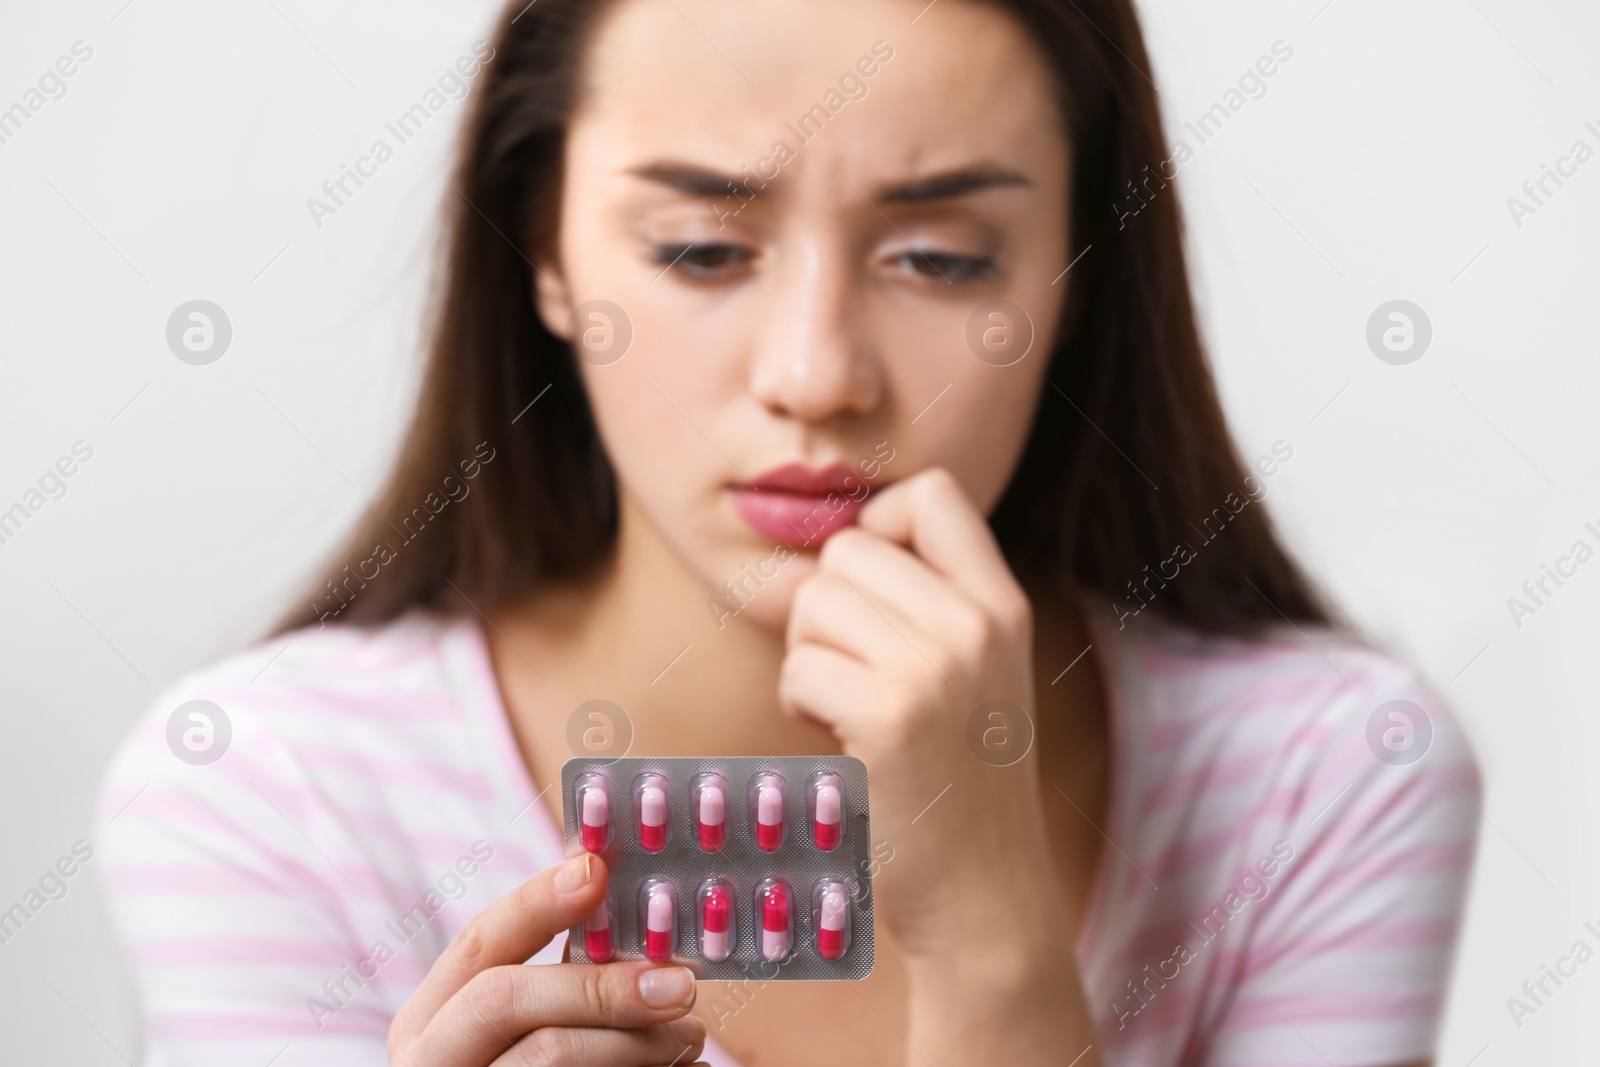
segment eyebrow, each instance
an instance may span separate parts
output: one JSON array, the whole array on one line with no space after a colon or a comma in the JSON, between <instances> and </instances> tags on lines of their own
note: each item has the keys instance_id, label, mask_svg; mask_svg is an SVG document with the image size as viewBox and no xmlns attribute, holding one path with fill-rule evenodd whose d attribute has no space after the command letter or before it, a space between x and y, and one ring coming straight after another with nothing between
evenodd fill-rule
<instances>
[{"instance_id":1,"label":"eyebrow","mask_svg":"<svg viewBox=\"0 0 1600 1067\"><path fill-rule=\"evenodd\" d=\"M917 204L952 199L997 187L1032 187L1034 183L1022 173L991 163L980 163L878 188L872 198L874 203L895 204ZM719 171L693 164L673 161L659 161L628 169L627 174L664 186L687 197L721 197L731 195L748 177ZM765 180L755 175L757 181Z\"/></svg>"},{"instance_id":2,"label":"eyebrow","mask_svg":"<svg viewBox=\"0 0 1600 1067\"><path fill-rule=\"evenodd\" d=\"M981 164L940 173L899 184L887 186L878 190L876 199L880 202L893 204L922 203L955 198L997 187L1033 187L1033 182L1022 173L992 164Z\"/></svg>"},{"instance_id":3,"label":"eyebrow","mask_svg":"<svg viewBox=\"0 0 1600 1067\"><path fill-rule=\"evenodd\" d=\"M721 172L691 164L668 161L659 161L628 169L626 173L666 187L687 196L696 197L706 197L731 195L730 185L736 188L743 177Z\"/></svg>"}]
</instances>

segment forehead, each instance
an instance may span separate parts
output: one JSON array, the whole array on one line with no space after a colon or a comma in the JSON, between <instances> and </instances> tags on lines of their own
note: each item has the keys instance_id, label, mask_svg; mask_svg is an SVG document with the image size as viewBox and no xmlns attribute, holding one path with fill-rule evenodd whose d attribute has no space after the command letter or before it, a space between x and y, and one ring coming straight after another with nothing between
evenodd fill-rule
<instances>
[{"instance_id":1,"label":"forehead","mask_svg":"<svg viewBox=\"0 0 1600 1067\"><path fill-rule=\"evenodd\" d=\"M583 98L571 135L620 171L646 158L688 159L737 171L742 163L754 169L782 141L796 156L783 175L842 170L903 173L933 171L985 158L1027 169L1044 181L1064 166L1065 146L1050 72L1044 58L1002 4L942 0L923 11L924 0L676 0L618 0L590 45Z\"/></svg>"}]
</instances>

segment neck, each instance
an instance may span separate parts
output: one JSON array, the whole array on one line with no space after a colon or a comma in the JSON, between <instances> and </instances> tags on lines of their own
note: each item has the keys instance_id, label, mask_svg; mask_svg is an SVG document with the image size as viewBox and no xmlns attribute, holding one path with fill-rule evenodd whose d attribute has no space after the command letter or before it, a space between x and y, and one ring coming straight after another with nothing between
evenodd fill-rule
<instances>
[{"instance_id":1,"label":"neck","mask_svg":"<svg viewBox=\"0 0 1600 1067\"><path fill-rule=\"evenodd\" d=\"M661 754L750 754L837 750L827 732L781 714L776 699L778 673L785 652L783 631L724 613L720 624L706 602L718 592L690 569L624 495L616 549L605 567L583 584L539 596L494 620L502 634L490 631L497 673L518 733L543 749L565 746L558 738L572 709L590 699L607 699L626 711L634 731L633 751Z\"/></svg>"}]
</instances>

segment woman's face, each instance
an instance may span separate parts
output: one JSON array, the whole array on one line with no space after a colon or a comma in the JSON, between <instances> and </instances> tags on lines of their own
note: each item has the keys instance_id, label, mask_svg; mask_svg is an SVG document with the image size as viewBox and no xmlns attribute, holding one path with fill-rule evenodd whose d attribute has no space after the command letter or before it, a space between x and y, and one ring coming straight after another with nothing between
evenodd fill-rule
<instances>
[{"instance_id":1,"label":"woman's face","mask_svg":"<svg viewBox=\"0 0 1600 1067\"><path fill-rule=\"evenodd\" d=\"M547 326L574 343L600 431L620 482L623 540L650 536L667 545L727 608L778 625L827 534L848 524L867 494L929 467L946 467L985 513L998 501L1020 455L1041 388L1067 282L1069 156L1046 62L999 7L949 0L918 12L926 0L676 0L672 5L619 0L591 44L581 105L569 131L556 259L540 262L539 305Z\"/></svg>"}]
</instances>

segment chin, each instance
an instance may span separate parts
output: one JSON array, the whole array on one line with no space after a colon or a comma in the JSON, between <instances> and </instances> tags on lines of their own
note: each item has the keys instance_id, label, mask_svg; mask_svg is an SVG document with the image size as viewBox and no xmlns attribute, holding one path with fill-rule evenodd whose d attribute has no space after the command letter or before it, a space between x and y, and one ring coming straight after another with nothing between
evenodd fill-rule
<instances>
[{"instance_id":1,"label":"chin","mask_svg":"<svg viewBox=\"0 0 1600 1067\"><path fill-rule=\"evenodd\" d=\"M721 572L726 577L709 581L707 608L719 629L736 622L780 630L786 625L795 593L802 582L816 572L817 558L815 550L799 551L783 546L771 546L764 553L753 556L743 554Z\"/></svg>"}]
</instances>

